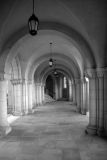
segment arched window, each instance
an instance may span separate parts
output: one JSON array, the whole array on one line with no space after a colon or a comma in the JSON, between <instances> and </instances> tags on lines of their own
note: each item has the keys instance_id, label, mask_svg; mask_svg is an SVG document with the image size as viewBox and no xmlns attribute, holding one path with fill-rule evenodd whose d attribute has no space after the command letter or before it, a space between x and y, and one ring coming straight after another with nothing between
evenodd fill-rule
<instances>
[{"instance_id":1,"label":"arched window","mask_svg":"<svg viewBox=\"0 0 107 160\"><path fill-rule=\"evenodd\" d=\"M67 88L67 80L65 76L64 79L64 88Z\"/></svg>"}]
</instances>

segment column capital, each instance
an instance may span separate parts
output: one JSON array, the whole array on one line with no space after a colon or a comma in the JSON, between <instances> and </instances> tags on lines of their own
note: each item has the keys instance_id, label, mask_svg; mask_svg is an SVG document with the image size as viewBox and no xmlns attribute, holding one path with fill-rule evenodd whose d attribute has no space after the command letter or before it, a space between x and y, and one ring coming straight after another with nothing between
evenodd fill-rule
<instances>
[{"instance_id":1,"label":"column capital","mask_svg":"<svg viewBox=\"0 0 107 160\"><path fill-rule=\"evenodd\" d=\"M86 81L85 77L84 77L80 79L81 84L86 83Z\"/></svg>"},{"instance_id":2,"label":"column capital","mask_svg":"<svg viewBox=\"0 0 107 160\"><path fill-rule=\"evenodd\" d=\"M102 71L97 71L97 77L100 78L104 77L104 72Z\"/></svg>"},{"instance_id":3,"label":"column capital","mask_svg":"<svg viewBox=\"0 0 107 160\"><path fill-rule=\"evenodd\" d=\"M97 75L97 77L101 78L105 76L107 76L107 68L98 68L96 69Z\"/></svg>"},{"instance_id":4,"label":"column capital","mask_svg":"<svg viewBox=\"0 0 107 160\"><path fill-rule=\"evenodd\" d=\"M17 85L22 83L22 80L20 79L12 79L11 81L13 85Z\"/></svg>"},{"instance_id":5,"label":"column capital","mask_svg":"<svg viewBox=\"0 0 107 160\"><path fill-rule=\"evenodd\" d=\"M85 76L86 76L91 79L94 78L98 77L97 76L97 74L96 69L87 69L85 72Z\"/></svg>"},{"instance_id":6,"label":"column capital","mask_svg":"<svg viewBox=\"0 0 107 160\"><path fill-rule=\"evenodd\" d=\"M39 83L35 83L36 86L41 86L43 84Z\"/></svg>"},{"instance_id":7,"label":"column capital","mask_svg":"<svg viewBox=\"0 0 107 160\"><path fill-rule=\"evenodd\" d=\"M0 81L4 81L5 79L4 73L0 72Z\"/></svg>"},{"instance_id":8,"label":"column capital","mask_svg":"<svg viewBox=\"0 0 107 160\"><path fill-rule=\"evenodd\" d=\"M45 84L41 84L42 87L45 87Z\"/></svg>"},{"instance_id":9,"label":"column capital","mask_svg":"<svg viewBox=\"0 0 107 160\"><path fill-rule=\"evenodd\" d=\"M32 80L27 80L28 85L29 84L32 84L33 83Z\"/></svg>"},{"instance_id":10,"label":"column capital","mask_svg":"<svg viewBox=\"0 0 107 160\"><path fill-rule=\"evenodd\" d=\"M89 78L96 78L97 76L97 78L101 77L99 78L103 77L107 77L107 67L103 68L98 68L94 69L92 68L86 70L85 72L85 76L87 76Z\"/></svg>"},{"instance_id":11,"label":"column capital","mask_svg":"<svg viewBox=\"0 0 107 160\"><path fill-rule=\"evenodd\" d=\"M81 83L81 79L77 78L75 80L74 78L75 84L80 84Z\"/></svg>"},{"instance_id":12,"label":"column capital","mask_svg":"<svg viewBox=\"0 0 107 160\"><path fill-rule=\"evenodd\" d=\"M21 84L25 84L26 83L31 84L32 82L32 81L24 79L13 79L11 80L12 84L16 85Z\"/></svg>"}]
</instances>

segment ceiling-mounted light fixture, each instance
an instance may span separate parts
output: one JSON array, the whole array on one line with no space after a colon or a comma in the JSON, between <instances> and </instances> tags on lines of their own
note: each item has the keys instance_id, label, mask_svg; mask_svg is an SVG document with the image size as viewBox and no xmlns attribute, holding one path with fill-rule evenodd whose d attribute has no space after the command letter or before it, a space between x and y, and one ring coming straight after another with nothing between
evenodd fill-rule
<instances>
[{"instance_id":1,"label":"ceiling-mounted light fixture","mask_svg":"<svg viewBox=\"0 0 107 160\"><path fill-rule=\"evenodd\" d=\"M58 76L58 73L56 67L56 60L54 60L54 67L53 72L54 76Z\"/></svg>"},{"instance_id":2,"label":"ceiling-mounted light fixture","mask_svg":"<svg viewBox=\"0 0 107 160\"><path fill-rule=\"evenodd\" d=\"M54 69L54 75L57 75L58 74L56 69Z\"/></svg>"},{"instance_id":3,"label":"ceiling-mounted light fixture","mask_svg":"<svg viewBox=\"0 0 107 160\"><path fill-rule=\"evenodd\" d=\"M28 21L29 33L33 36L37 34L37 33L39 22L38 18L35 16L34 9L35 11L34 4L34 0L33 1L33 12Z\"/></svg>"},{"instance_id":4,"label":"ceiling-mounted light fixture","mask_svg":"<svg viewBox=\"0 0 107 160\"><path fill-rule=\"evenodd\" d=\"M50 42L50 57L49 62L49 66L52 67L53 65L52 52L52 42Z\"/></svg>"}]
</instances>

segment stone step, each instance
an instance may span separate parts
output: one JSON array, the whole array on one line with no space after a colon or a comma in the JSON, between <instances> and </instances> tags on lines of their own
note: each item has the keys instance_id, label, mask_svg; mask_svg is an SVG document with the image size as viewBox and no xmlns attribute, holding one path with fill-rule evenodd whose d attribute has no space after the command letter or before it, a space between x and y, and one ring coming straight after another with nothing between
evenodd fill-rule
<instances>
[{"instance_id":1,"label":"stone step","mask_svg":"<svg viewBox=\"0 0 107 160\"><path fill-rule=\"evenodd\" d=\"M45 94L45 103L56 101L49 95Z\"/></svg>"}]
</instances>

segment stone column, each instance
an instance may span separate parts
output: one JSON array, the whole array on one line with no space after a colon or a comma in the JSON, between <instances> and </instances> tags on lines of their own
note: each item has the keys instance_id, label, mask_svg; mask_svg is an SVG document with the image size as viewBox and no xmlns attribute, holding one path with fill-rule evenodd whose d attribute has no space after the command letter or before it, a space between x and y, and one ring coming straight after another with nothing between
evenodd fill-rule
<instances>
[{"instance_id":1,"label":"stone column","mask_svg":"<svg viewBox=\"0 0 107 160\"><path fill-rule=\"evenodd\" d=\"M73 94L72 89L72 82L69 82L68 86L69 84L69 101L73 102L71 101L73 101L73 97L72 92Z\"/></svg>"},{"instance_id":2,"label":"stone column","mask_svg":"<svg viewBox=\"0 0 107 160\"><path fill-rule=\"evenodd\" d=\"M21 106L22 110L23 115L24 114L28 114L29 110L28 106L29 106L28 102L29 104L29 94L28 96L29 86L28 88L29 84L28 81L24 79L22 80L21 81L21 86L22 90L21 88L22 96L22 108Z\"/></svg>"},{"instance_id":3,"label":"stone column","mask_svg":"<svg viewBox=\"0 0 107 160\"><path fill-rule=\"evenodd\" d=\"M42 100L42 104L46 103L45 102L45 98L44 91L44 85L42 83L41 88L41 92Z\"/></svg>"},{"instance_id":4,"label":"stone column","mask_svg":"<svg viewBox=\"0 0 107 160\"><path fill-rule=\"evenodd\" d=\"M36 104L35 102L35 109L38 104L38 87L35 82L35 97L36 101L35 99Z\"/></svg>"},{"instance_id":5,"label":"stone column","mask_svg":"<svg viewBox=\"0 0 107 160\"><path fill-rule=\"evenodd\" d=\"M55 79L55 100L57 100L59 98L58 93L58 81L59 80Z\"/></svg>"},{"instance_id":6,"label":"stone column","mask_svg":"<svg viewBox=\"0 0 107 160\"><path fill-rule=\"evenodd\" d=\"M32 83L32 107L35 108L36 106L36 90L34 80Z\"/></svg>"},{"instance_id":7,"label":"stone column","mask_svg":"<svg viewBox=\"0 0 107 160\"><path fill-rule=\"evenodd\" d=\"M98 81L98 131L97 132L99 136L104 136L105 132L104 134L104 72L102 71L97 71Z\"/></svg>"},{"instance_id":8,"label":"stone column","mask_svg":"<svg viewBox=\"0 0 107 160\"><path fill-rule=\"evenodd\" d=\"M86 82L86 111L88 115L89 113L89 79L86 77L85 76Z\"/></svg>"},{"instance_id":9,"label":"stone column","mask_svg":"<svg viewBox=\"0 0 107 160\"><path fill-rule=\"evenodd\" d=\"M97 131L97 91L96 76L96 72L93 68L92 70L88 70L87 72L89 77L89 125L87 127L87 131L89 134L96 135Z\"/></svg>"},{"instance_id":10,"label":"stone column","mask_svg":"<svg viewBox=\"0 0 107 160\"><path fill-rule=\"evenodd\" d=\"M84 77L82 80L81 78L81 114L86 115L86 107L87 109L86 102L86 93L87 95L86 88L86 82Z\"/></svg>"},{"instance_id":11,"label":"stone column","mask_svg":"<svg viewBox=\"0 0 107 160\"><path fill-rule=\"evenodd\" d=\"M6 98L7 90L7 81L3 79L0 79L0 136L3 135L4 135L8 134L11 130L11 128L7 120L7 96Z\"/></svg>"},{"instance_id":12,"label":"stone column","mask_svg":"<svg viewBox=\"0 0 107 160\"><path fill-rule=\"evenodd\" d=\"M76 104L76 89L75 80L72 85L73 95L73 104Z\"/></svg>"},{"instance_id":13,"label":"stone column","mask_svg":"<svg viewBox=\"0 0 107 160\"><path fill-rule=\"evenodd\" d=\"M26 110L26 85L25 80L22 80L22 113L25 114Z\"/></svg>"},{"instance_id":14,"label":"stone column","mask_svg":"<svg viewBox=\"0 0 107 160\"><path fill-rule=\"evenodd\" d=\"M42 105L42 84L40 83L38 83L38 89L39 87L38 93L39 91L38 95L39 93L38 97L39 95L39 105Z\"/></svg>"},{"instance_id":15,"label":"stone column","mask_svg":"<svg viewBox=\"0 0 107 160\"><path fill-rule=\"evenodd\" d=\"M36 83L36 97L37 101L36 99L37 105L41 105L42 103L42 87L41 83Z\"/></svg>"},{"instance_id":16,"label":"stone column","mask_svg":"<svg viewBox=\"0 0 107 160\"><path fill-rule=\"evenodd\" d=\"M105 68L104 71L104 124L105 136L107 136L107 68Z\"/></svg>"},{"instance_id":17,"label":"stone column","mask_svg":"<svg viewBox=\"0 0 107 160\"><path fill-rule=\"evenodd\" d=\"M59 79L59 98L62 98L62 93L63 89L62 91L63 85L63 78L61 76Z\"/></svg>"},{"instance_id":18,"label":"stone column","mask_svg":"<svg viewBox=\"0 0 107 160\"><path fill-rule=\"evenodd\" d=\"M22 115L22 84L20 80L19 79L15 79L10 82L12 82L14 91L13 90L14 94L14 109L13 114L17 116L18 115Z\"/></svg>"},{"instance_id":19,"label":"stone column","mask_svg":"<svg viewBox=\"0 0 107 160\"><path fill-rule=\"evenodd\" d=\"M28 113L32 113L33 112L32 107L33 109L33 103L32 90L32 81L28 81Z\"/></svg>"},{"instance_id":20,"label":"stone column","mask_svg":"<svg viewBox=\"0 0 107 160\"><path fill-rule=\"evenodd\" d=\"M36 104L38 107L39 103L39 98L38 97L39 93L38 89L39 90L37 83L36 84Z\"/></svg>"},{"instance_id":21,"label":"stone column","mask_svg":"<svg viewBox=\"0 0 107 160\"><path fill-rule=\"evenodd\" d=\"M40 99L39 97L40 101L40 105L42 105L42 86L40 82L39 87L39 95Z\"/></svg>"},{"instance_id":22,"label":"stone column","mask_svg":"<svg viewBox=\"0 0 107 160\"><path fill-rule=\"evenodd\" d=\"M79 79L75 79L76 89L76 94L77 108L77 112L81 113L81 80Z\"/></svg>"}]
</instances>

